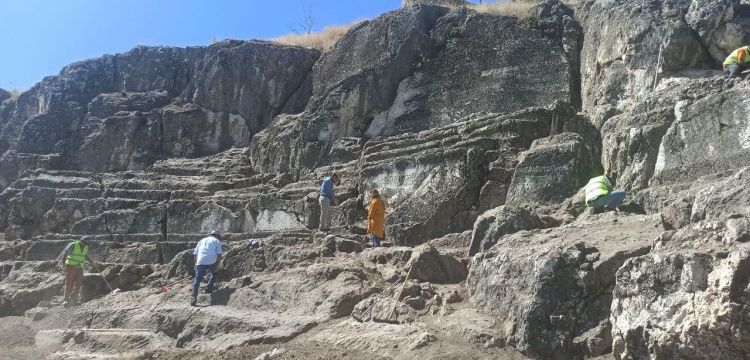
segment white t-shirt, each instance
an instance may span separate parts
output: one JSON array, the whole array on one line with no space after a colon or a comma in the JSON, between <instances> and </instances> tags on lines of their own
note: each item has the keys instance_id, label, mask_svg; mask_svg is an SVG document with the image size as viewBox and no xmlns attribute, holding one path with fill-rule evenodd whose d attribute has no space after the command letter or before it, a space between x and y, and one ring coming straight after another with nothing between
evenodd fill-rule
<instances>
[{"instance_id":1,"label":"white t-shirt","mask_svg":"<svg viewBox=\"0 0 750 360\"><path fill-rule=\"evenodd\" d=\"M217 261L217 255L222 254L222 249L220 241L216 238L212 236L201 239L195 249L194 254L197 258L196 265L214 265Z\"/></svg>"}]
</instances>

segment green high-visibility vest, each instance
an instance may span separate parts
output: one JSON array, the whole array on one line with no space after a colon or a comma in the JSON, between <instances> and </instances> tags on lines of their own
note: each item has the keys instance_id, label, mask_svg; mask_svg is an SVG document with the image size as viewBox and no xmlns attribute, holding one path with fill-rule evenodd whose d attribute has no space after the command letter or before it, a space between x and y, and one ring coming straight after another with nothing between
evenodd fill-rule
<instances>
[{"instance_id":1,"label":"green high-visibility vest","mask_svg":"<svg viewBox=\"0 0 750 360\"><path fill-rule=\"evenodd\" d=\"M740 48L736 49L727 57L723 63L723 66L736 65L740 63L739 56L739 52L744 51L746 55L744 59L744 63L750 62L750 46L745 46Z\"/></svg>"},{"instance_id":2,"label":"green high-visibility vest","mask_svg":"<svg viewBox=\"0 0 750 360\"><path fill-rule=\"evenodd\" d=\"M607 186L607 180L605 176L600 176L591 179L586 186L585 191L585 201L587 206L589 206L589 201L601 196L606 195L610 192Z\"/></svg>"},{"instance_id":3,"label":"green high-visibility vest","mask_svg":"<svg viewBox=\"0 0 750 360\"><path fill-rule=\"evenodd\" d=\"M80 246L80 241L74 241L74 248L72 253L67 256L66 263L67 265L78 266L83 267L85 260L87 254L89 249L88 245L85 245L82 250Z\"/></svg>"}]
</instances>

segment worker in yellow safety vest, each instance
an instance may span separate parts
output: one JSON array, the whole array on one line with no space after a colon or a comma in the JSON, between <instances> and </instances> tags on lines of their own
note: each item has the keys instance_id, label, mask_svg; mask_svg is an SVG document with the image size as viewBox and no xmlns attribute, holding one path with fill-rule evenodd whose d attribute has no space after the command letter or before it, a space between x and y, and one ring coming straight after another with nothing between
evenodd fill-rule
<instances>
[{"instance_id":1,"label":"worker in yellow safety vest","mask_svg":"<svg viewBox=\"0 0 750 360\"><path fill-rule=\"evenodd\" d=\"M63 252L61 259L61 264L65 278L64 300L63 305L66 306L78 303L83 279L83 270L85 261L89 261L90 264L94 264L88 254L91 241L89 236L84 236L80 239L69 243Z\"/></svg>"},{"instance_id":2,"label":"worker in yellow safety vest","mask_svg":"<svg viewBox=\"0 0 750 360\"><path fill-rule=\"evenodd\" d=\"M623 202L626 196L625 192L621 190L613 191L611 183L607 176L597 176L599 177L592 178L585 187L585 199L586 205L593 208L598 211L605 210L613 210Z\"/></svg>"},{"instance_id":3,"label":"worker in yellow safety vest","mask_svg":"<svg viewBox=\"0 0 750 360\"><path fill-rule=\"evenodd\" d=\"M732 78L739 76L744 70L750 68L750 46L744 46L735 50L727 57L723 63L723 69L726 75L730 76Z\"/></svg>"}]
</instances>

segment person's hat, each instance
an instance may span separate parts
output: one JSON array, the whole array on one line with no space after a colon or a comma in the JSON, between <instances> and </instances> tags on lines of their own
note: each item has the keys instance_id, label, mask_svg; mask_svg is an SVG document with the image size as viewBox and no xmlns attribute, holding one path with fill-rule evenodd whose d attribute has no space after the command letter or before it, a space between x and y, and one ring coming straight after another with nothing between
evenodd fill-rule
<instances>
[{"instance_id":1,"label":"person's hat","mask_svg":"<svg viewBox=\"0 0 750 360\"><path fill-rule=\"evenodd\" d=\"M83 236L80 238L80 242L83 244L90 244L92 239L92 237L90 236Z\"/></svg>"},{"instance_id":2,"label":"person's hat","mask_svg":"<svg viewBox=\"0 0 750 360\"><path fill-rule=\"evenodd\" d=\"M211 231L210 235L213 236L220 237L221 235L222 234L218 231L216 230L212 230L214 231Z\"/></svg>"}]
</instances>

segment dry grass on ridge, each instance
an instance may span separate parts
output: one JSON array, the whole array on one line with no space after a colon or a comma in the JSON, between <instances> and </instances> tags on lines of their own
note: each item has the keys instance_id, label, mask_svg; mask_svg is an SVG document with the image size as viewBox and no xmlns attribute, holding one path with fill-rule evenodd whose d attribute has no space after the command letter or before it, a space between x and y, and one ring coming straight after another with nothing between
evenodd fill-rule
<instances>
[{"instance_id":1,"label":"dry grass on ridge","mask_svg":"<svg viewBox=\"0 0 750 360\"><path fill-rule=\"evenodd\" d=\"M327 26L320 32L305 34L289 34L281 36L271 40L273 42L286 45L313 48L323 52L327 51L333 47L337 41L341 38L355 25L363 21L364 20L358 20L347 25L341 25Z\"/></svg>"},{"instance_id":2,"label":"dry grass on ridge","mask_svg":"<svg viewBox=\"0 0 750 360\"><path fill-rule=\"evenodd\" d=\"M304 34L288 34L269 40L272 42L285 45L313 48L323 52L330 50L336 43L341 38L353 27L365 20L358 20L346 25L340 25L328 26L319 32ZM533 8L539 4L543 0L518 0L510 2L490 1L485 0L482 5L472 5L471 8L478 12L498 15L513 16L520 19L527 18ZM582 0L562 0L563 3L570 4L579 2Z\"/></svg>"}]
</instances>

